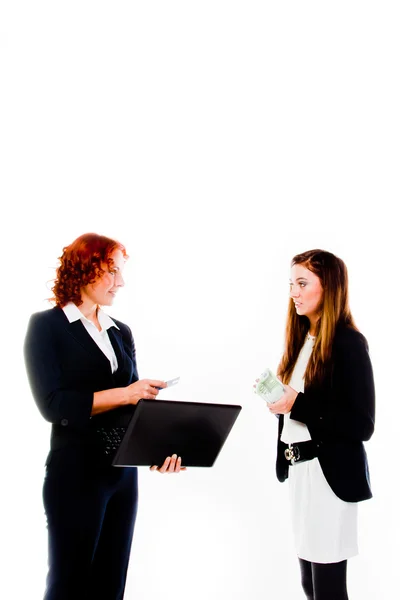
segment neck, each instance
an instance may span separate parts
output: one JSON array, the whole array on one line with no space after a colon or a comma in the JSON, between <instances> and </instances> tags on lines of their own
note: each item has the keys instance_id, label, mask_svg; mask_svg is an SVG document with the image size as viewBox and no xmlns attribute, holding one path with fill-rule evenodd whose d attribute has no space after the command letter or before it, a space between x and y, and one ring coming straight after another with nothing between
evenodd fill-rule
<instances>
[{"instance_id":1,"label":"neck","mask_svg":"<svg viewBox=\"0 0 400 600\"><path fill-rule=\"evenodd\" d=\"M82 304L78 307L79 309L86 318L92 321L98 320L97 319L97 315L98 305L91 300L90 298L83 294L82 293L81 299L82 297Z\"/></svg>"},{"instance_id":2,"label":"neck","mask_svg":"<svg viewBox=\"0 0 400 600\"><path fill-rule=\"evenodd\" d=\"M314 336L316 335L317 323L317 319L312 319L309 318L310 325L308 333L310 334L308 335Z\"/></svg>"}]
</instances>

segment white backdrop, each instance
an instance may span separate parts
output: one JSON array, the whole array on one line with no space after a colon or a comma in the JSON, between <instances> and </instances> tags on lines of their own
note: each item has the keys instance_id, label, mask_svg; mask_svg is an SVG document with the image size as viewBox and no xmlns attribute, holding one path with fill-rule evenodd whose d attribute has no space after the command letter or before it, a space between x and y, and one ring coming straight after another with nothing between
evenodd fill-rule
<instances>
[{"instance_id":1,"label":"white backdrop","mask_svg":"<svg viewBox=\"0 0 400 600\"><path fill-rule=\"evenodd\" d=\"M93 231L117 238L127 246L126 286L108 313L128 323L135 334L140 377L169 378L181 375L180 385L160 394L165 398L242 404L243 410L214 468L169 477L140 470L140 504L125 598L145 600L303 598L288 517L288 487L277 482L274 471L277 423L251 389L254 379L267 365L275 369L282 349L291 257L315 246L337 253L349 266L352 311L359 327L369 341L377 391L377 429L367 447L375 498L360 505L360 556L349 561L349 592L352 600L394 598L398 590L398 541L400 532L397 501L399 395L398 390L398 222L394 217L399 195L399 20L395 2L278 2L253 1L49 2L3 2L0 17L2 261L2 436L1 551L3 566L0 595L10 600L42 597L46 568L46 532L41 493L50 426L39 416L28 387L21 352L29 314L48 307L49 285L63 247L84 232Z\"/></svg>"}]
</instances>

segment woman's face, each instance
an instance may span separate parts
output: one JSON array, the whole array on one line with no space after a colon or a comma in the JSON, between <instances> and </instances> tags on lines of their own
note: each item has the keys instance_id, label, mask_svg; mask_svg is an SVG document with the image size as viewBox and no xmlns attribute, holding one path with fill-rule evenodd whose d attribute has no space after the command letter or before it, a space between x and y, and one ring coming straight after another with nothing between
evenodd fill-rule
<instances>
[{"instance_id":1,"label":"woman's face","mask_svg":"<svg viewBox=\"0 0 400 600\"><path fill-rule=\"evenodd\" d=\"M309 270L304 266L300 264L296 264L291 268L290 291L290 295L294 302L297 314L308 317L311 321L315 321L319 314L319 309L323 295L323 289L319 277Z\"/></svg>"},{"instance_id":2,"label":"woman's face","mask_svg":"<svg viewBox=\"0 0 400 600\"><path fill-rule=\"evenodd\" d=\"M112 305L115 297L120 287L124 286L124 282L122 274L124 268L125 262L122 252L117 248L110 256L112 262L110 267L105 263L102 264L102 268L104 272L102 276L92 284L90 284L82 288L82 300L84 295L87 296L93 303L104 306L108 306Z\"/></svg>"}]
</instances>

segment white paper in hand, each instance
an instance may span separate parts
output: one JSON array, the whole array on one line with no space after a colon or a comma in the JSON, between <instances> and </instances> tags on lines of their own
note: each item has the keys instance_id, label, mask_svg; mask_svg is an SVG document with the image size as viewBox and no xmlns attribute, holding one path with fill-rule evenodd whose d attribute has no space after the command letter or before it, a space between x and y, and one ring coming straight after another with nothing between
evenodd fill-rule
<instances>
[{"instance_id":1,"label":"white paper in hand","mask_svg":"<svg viewBox=\"0 0 400 600\"><path fill-rule=\"evenodd\" d=\"M169 387L170 387L177 384L179 382L180 378L181 377L176 377L176 378L169 380L165 382L168 388Z\"/></svg>"}]
</instances>

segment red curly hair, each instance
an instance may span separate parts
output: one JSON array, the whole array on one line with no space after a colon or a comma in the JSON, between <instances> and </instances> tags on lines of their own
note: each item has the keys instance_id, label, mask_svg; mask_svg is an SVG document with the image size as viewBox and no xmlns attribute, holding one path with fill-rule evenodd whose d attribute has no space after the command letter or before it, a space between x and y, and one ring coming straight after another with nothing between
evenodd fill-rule
<instances>
[{"instance_id":1,"label":"red curly hair","mask_svg":"<svg viewBox=\"0 0 400 600\"><path fill-rule=\"evenodd\" d=\"M81 293L81 288L94 282L101 277L104 271L101 265L105 263L111 268L113 262L110 256L117 249L121 251L126 260L128 257L125 247L117 241L107 237L93 233L87 233L80 236L68 246L64 247L62 256L59 258L60 264L56 271L56 278L54 284L51 290L55 296L51 299L60 309L70 302L74 302L78 306L82 304Z\"/></svg>"}]
</instances>

